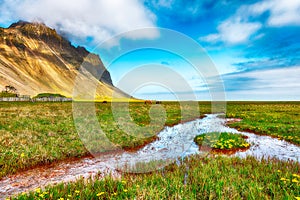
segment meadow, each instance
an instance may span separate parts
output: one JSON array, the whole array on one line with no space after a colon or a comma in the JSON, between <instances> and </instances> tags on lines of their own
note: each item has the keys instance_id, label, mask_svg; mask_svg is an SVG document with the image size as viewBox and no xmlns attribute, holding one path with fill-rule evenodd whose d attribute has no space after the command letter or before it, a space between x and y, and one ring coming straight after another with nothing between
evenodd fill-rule
<instances>
[{"instance_id":1,"label":"meadow","mask_svg":"<svg viewBox=\"0 0 300 200\"><path fill-rule=\"evenodd\" d=\"M232 118L240 118L243 120L237 123L229 124L229 126L243 131L249 131L258 134L263 135L267 135L281 139L295 144L300 145L300 103L298 102L237 102L232 103L227 103L227 117Z\"/></svg>"},{"instance_id":2,"label":"meadow","mask_svg":"<svg viewBox=\"0 0 300 200\"><path fill-rule=\"evenodd\" d=\"M18 199L57 199L61 198L68 199L97 199L101 198L108 199L155 199L167 198L176 199L297 199L300 195L300 168L299 164L273 160L265 161L258 161L253 158L242 159L221 157L215 158L200 158L196 156L183 161L182 165L171 165L163 170L146 174L124 174L121 180L114 180L108 177L104 180L79 180L74 183L62 184L42 190L38 189L29 194L20 195ZM72 114L72 103L33 103L29 102L17 103L0 102L0 155L0 177L40 165L50 164L56 161L87 156L89 153L79 138L74 125ZM232 123L228 125L239 129L275 137L300 145L300 103L296 102L227 102L227 108L226 117L242 118L242 122ZM95 107L101 127L107 133L110 140L128 150L136 149L155 139L155 134L161 130L156 127L149 129L151 137L137 138L126 134L115 122L110 108L110 104L96 103ZM204 102L199 102L200 114L187 116L182 119L180 105L174 102L164 102L160 105L165 108L167 117L165 125L171 126L180 122L202 117L204 113L210 113L210 103ZM130 103L130 110L131 116L135 122L141 126L145 126L150 123L149 110L151 106L143 103ZM188 107L184 109L193 109Z\"/></svg>"},{"instance_id":3,"label":"meadow","mask_svg":"<svg viewBox=\"0 0 300 200\"><path fill-rule=\"evenodd\" d=\"M76 158L91 155L83 144L76 130L73 119L71 102L58 103L52 102L38 102L34 103L28 102L0 102L0 163L0 177L39 165L43 165L70 158ZM130 150L138 148L156 139L156 135L162 128L153 126L148 129L148 133L149 137L136 137L125 133L117 124L112 113L110 104L96 103L95 108L101 128L106 133L109 140L118 145L126 150ZM149 110L152 107L143 103L131 103L129 109L134 122L141 126L145 126L150 123ZM187 121L201 116L199 115L186 116L182 119L179 103L171 103L162 104L166 110L167 119L165 125L170 126L178 123L182 120ZM201 113L207 113L209 109L208 104L201 106Z\"/></svg>"},{"instance_id":4,"label":"meadow","mask_svg":"<svg viewBox=\"0 0 300 200\"><path fill-rule=\"evenodd\" d=\"M219 157L215 158L204 158L199 156L195 156L185 160L179 165L173 164L160 171L144 174L123 174L122 179L113 179L108 177L103 180L97 179L80 179L75 182L48 187L42 190L39 188L29 194L22 194L17 197L12 199L77 199L254 199L288 199L299 200L300 196L300 165L295 163L282 162L274 160L262 161L258 161L253 158L248 158L244 159L236 158Z\"/></svg>"}]
</instances>

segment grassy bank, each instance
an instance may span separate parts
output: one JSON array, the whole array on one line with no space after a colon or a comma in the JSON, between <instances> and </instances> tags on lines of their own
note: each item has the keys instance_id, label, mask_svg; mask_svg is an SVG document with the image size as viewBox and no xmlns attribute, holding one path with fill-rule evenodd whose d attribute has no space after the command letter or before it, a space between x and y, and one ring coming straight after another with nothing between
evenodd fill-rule
<instances>
[{"instance_id":1,"label":"grassy bank","mask_svg":"<svg viewBox=\"0 0 300 200\"><path fill-rule=\"evenodd\" d=\"M227 105L227 117L239 118L244 119L240 122L231 124L228 126L236 128L240 130L249 131L259 134L268 135L291 142L300 145L300 102L236 102L229 102Z\"/></svg>"},{"instance_id":2,"label":"grassy bank","mask_svg":"<svg viewBox=\"0 0 300 200\"><path fill-rule=\"evenodd\" d=\"M41 165L68 158L79 157L84 156L89 154L78 135L74 123L72 113L72 102L54 103L9 102L0 102L0 174L0 178L6 175L38 165ZM149 129L147 134L151 137L142 137L138 138L124 132L117 124L112 113L110 104L95 103L96 114L102 130L106 133L108 138L115 144L126 149L136 148L152 140L155 135L160 129L155 126ZM146 126L150 123L149 110L152 105L146 105L143 103L131 103L129 107L131 116L136 124L142 127ZM181 110L179 104L170 102L161 104L166 111L167 116L165 125L172 125L178 123L182 120L189 120L200 116L190 115L186 115L184 119L181 118ZM209 112L209 106L205 105L201 107L201 113ZM193 109L187 105L185 109Z\"/></svg>"},{"instance_id":3,"label":"grassy bank","mask_svg":"<svg viewBox=\"0 0 300 200\"><path fill-rule=\"evenodd\" d=\"M24 194L14 199L108 199L295 199L300 196L300 168L299 164L275 161L276 160L262 161L258 161L253 158L242 159L221 157L213 158L203 158L199 156L195 156L183 162L180 166L172 164L162 171L159 171L147 174L124 174L120 180L114 180L109 177L103 180L87 180L81 179L73 183L64 184L60 184L56 186L48 187L44 190L37 189L29 194Z\"/></svg>"}]
</instances>

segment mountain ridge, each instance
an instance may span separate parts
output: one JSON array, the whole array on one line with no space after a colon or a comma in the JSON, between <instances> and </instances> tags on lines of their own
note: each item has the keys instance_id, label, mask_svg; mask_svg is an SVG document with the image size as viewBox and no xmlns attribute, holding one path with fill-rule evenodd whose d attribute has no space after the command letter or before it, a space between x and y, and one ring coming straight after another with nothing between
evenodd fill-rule
<instances>
[{"instance_id":1,"label":"mountain ridge","mask_svg":"<svg viewBox=\"0 0 300 200\"><path fill-rule=\"evenodd\" d=\"M33 23L24 21L20 21L10 25L8 28L0 28L0 87L2 88L8 85L14 86L20 94L24 94L34 96L39 93L49 92L50 93L60 93L66 96L72 96L74 92L75 80L82 80L83 86L80 91L75 91L85 96L89 91L91 86L97 86L93 94L98 98L111 98L113 93L120 98L124 97L128 98L129 96L114 86L112 82L110 74L103 64L98 54L91 53L81 46L75 47L66 39L57 33L55 29L52 29L41 23ZM82 72L83 65L85 72ZM94 95L90 93L88 96Z\"/></svg>"}]
</instances>

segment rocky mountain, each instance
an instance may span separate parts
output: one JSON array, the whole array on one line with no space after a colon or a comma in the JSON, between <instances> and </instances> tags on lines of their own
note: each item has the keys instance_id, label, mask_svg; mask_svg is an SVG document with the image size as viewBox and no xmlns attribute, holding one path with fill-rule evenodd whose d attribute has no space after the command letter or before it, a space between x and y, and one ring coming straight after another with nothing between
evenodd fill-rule
<instances>
[{"instance_id":1,"label":"rocky mountain","mask_svg":"<svg viewBox=\"0 0 300 200\"><path fill-rule=\"evenodd\" d=\"M0 90L8 85L15 87L20 94L34 96L39 93L58 93L70 97L74 94L79 98L87 98L92 95L99 99L110 98L114 92L115 98L126 98L129 96L113 86L110 74L104 66L99 56L89 52L83 47L75 47L66 39L60 35L54 30L41 23L32 23L20 21L7 28L0 28ZM77 90L74 92L74 87Z\"/></svg>"}]
</instances>

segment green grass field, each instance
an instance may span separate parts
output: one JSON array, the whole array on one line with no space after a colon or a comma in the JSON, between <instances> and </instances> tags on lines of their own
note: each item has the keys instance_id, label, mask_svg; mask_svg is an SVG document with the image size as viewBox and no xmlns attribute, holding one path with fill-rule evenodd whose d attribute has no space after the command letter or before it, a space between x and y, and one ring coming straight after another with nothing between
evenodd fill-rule
<instances>
[{"instance_id":1,"label":"green grass field","mask_svg":"<svg viewBox=\"0 0 300 200\"><path fill-rule=\"evenodd\" d=\"M283 102L279 103L273 102L269 103L261 102L256 102L250 103L246 102L237 102L233 103L227 103L227 117L239 118L243 119L241 122L237 123L230 124L230 126L238 129L239 130L250 131L258 134L267 135L288 141L298 145L300 145L300 102Z\"/></svg>"},{"instance_id":2,"label":"green grass field","mask_svg":"<svg viewBox=\"0 0 300 200\"><path fill-rule=\"evenodd\" d=\"M300 196L299 180L300 168L298 164L274 161L257 161L252 158L245 159L229 158L205 159L196 157L186 161L180 166L172 165L161 171L141 175L124 174L123 180L115 180L109 179L92 181L80 180L74 183L50 187L43 191L37 191L29 196L20 196L19 199L37 199L41 198L52 199L65 198L74 199L78 198L85 199L93 198L116 199L131 199L135 197L139 199L159 199L163 198L180 199L283 199L295 199ZM0 177L36 166L50 163L68 158L81 157L89 154L77 134L72 117L72 103L20 103L0 102L0 171ZM300 145L300 102L281 102L277 103L257 102L228 102L226 117L243 118L241 122L230 124L230 126L242 130L251 131L260 134L270 135ZM115 123L109 104L97 103L95 107L101 127L107 133L110 140L126 149L136 148L154 139L153 137L143 138L137 138L127 134ZM167 116L166 125L172 125L199 117L203 114L210 112L210 103L199 102L200 111L199 115L187 115L182 119L179 103L165 102L163 103ZM149 110L151 106L143 103L130 103L131 116L138 125L145 126L150 123ZM154 135L160 130L155 128L149 129L150 135ZM193 109L186 106L186 110Z\"/></svg>"},{"instance_id":3,"label":"green grass field","mask_svg":"<svg viewBox=\"0 0 300 200\"><path fill-rule=\"evenodd\" d=\"M47 164L68 158L85 156L89 154L79 137L74 124L72 113L72 102L58 103L45 103L17 102L13 103L9 102L0 102L0 155L0 178L8 174L35 166ZM125 149L129 149L136 148L143 145L148 142L152 141L160 130L156 126L148 128L148 134L152 137L143 137L139 138L125 133L118 125L115 121L112 113L110 104L95 103L97 117L102 129L107 133L107 137L114 143ZM144 126L150 123L149 110L151 106L143 103L130 103L130 112L134 122L141 126ZM199 117L199 115L190 115L181 120L181 113L179 103L163 103L167 116L166 125L173 125L178 123L182 120L190 120ZM209 104L201 106L201 113L205 113L209 112Z\"/></svg>"},{"instance_id":4,"label":"green grass field","mask_svg":"<svg viewBox=\"0 0 300 200\"><path fill-rule=\"evenodd\" d=\"M253 158L242 159L221 157L214 158L203 158L195 156L190 159L183 161L181 165L170 165L166 169L146 174L124 174L121 180L115 180L109 177L103 180L90 180L81 179L73 183L61 184L47 188L43 190L37 189L29 194L21 194L17 199L254 199L295 199L300 196L300 168L299 164L274 161L258 161Z\"/></svg>"}]
</instances>

